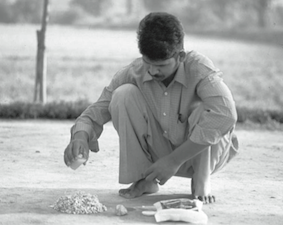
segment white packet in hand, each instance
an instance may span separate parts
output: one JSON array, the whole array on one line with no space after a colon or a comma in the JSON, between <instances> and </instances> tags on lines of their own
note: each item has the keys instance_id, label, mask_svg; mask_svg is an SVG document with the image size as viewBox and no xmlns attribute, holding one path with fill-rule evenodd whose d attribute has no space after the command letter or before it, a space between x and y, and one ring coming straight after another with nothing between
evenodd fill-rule
<instances>
[{"instance_id":1,"label":"white packet in hand","mask_svg":"<svg viewBox=\"0 0 283 225\"><path fill-rule=\"evenodd\" d=\"M75 170L82 164L86 162L86 159L82 157L84 156L81 154L79 154L76 160L71 163L70 166L73 170Z\"/></svg>"}]
</instances>

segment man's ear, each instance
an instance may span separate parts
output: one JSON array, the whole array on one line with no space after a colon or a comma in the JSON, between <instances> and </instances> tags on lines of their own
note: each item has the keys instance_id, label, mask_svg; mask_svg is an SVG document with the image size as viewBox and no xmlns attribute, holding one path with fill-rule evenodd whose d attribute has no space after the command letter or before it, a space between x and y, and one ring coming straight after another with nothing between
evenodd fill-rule
<instances>
[{"instance_id":1,"label":"man's ear","mask_svg":"<svg viewBox=\"0 0 283 225\"><path fill-rule=\"evenodd\" d=\"M186 58L186 54L184 50L181 50L179 53L179 60L180 62L184 62L185 58Z\"/></svg>"}]
</instances>

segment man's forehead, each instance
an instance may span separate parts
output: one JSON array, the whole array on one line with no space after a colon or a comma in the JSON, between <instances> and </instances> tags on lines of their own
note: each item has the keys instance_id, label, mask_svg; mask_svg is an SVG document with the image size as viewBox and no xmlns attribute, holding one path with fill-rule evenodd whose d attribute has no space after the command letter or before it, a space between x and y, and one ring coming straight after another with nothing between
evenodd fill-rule
<instances>
[{"instance_id":1,"label":"man's forehead","mask_svg":"<svg viewBox=\"0 0 283 225\"><path fill-rule=\"evenodd\" d=\"M142 57L144 62L149 64L156 65L166 65L171 63L172 59L172 58L167 59L163 60L152 60L147 57L144 55Z\"/></svg>"}]
</instances>

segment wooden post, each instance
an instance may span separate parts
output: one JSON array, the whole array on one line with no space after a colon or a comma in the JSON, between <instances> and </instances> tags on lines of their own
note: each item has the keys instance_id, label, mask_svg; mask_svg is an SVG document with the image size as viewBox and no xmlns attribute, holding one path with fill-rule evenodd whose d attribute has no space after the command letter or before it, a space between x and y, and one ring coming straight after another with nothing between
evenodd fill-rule
<instances>
[{"instance_id":1,"label":"wooden post","mask_svg":"<svg viewBox=\"0 0 283 225\"><path fill-rule=\"evenodd\" d=\"M47 68L46 64L45 45L45 36L46 30L49 14L49 0L44 0L43 16L42 19L41 30L37 30L36 32L37 38L37 46L36 67L36 72L35 87L34 98L34 102L37 102L39 96L39 102L43 104L47 103L46 102L46 76Z\"/></svg>"}]
</instances>

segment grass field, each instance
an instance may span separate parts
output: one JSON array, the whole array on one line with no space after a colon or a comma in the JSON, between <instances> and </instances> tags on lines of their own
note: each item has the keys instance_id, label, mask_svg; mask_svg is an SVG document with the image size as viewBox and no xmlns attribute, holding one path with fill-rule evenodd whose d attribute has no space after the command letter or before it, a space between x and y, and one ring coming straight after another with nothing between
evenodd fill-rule
<instances>
[{"instance_id":1,"label":"grass field","mask_svg":"<svg viewBox=\"0 0 283 225\"><path fill-rule=\"evenodd\" d=\"M81 99L85 99L92 102L98 98L103 87L108 84L111 78L117 70L131 62L135 58L140 56L136 44L136 31L105 30L49 26L47 32L46 52L48 59L47 86L47 94L48 102L57 101L75 101ZM224 72L224 79L231 89L238 106L243 107L261 109L282 110L283 100L282 92L283 86L283 51L282 46L232 40L187 35L185 42L186 51L193 49L210 57L218 68ZM0 103L9 103L17 101L31 102L33 100L35 76L36 32L37 26L25 25L10 26L0 25Z\"/></svg>"}]
</instances>

